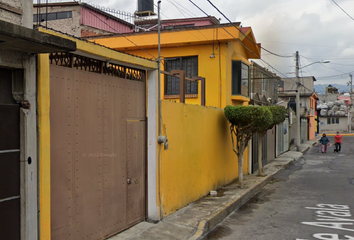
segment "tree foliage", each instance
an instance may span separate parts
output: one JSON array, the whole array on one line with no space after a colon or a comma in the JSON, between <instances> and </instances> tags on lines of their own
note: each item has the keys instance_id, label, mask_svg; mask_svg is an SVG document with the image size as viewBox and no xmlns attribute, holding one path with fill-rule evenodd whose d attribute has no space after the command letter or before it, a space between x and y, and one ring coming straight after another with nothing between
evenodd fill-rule
<instances>
[{"instance_id":1,"label":"tree foliage","mask_svg":"<svg viewBox=\"0 0 354 240\"><path fill-rule=\"evenodd\" d=\"M262 142L263 137L269 129L271 129L276 125L281 123L285 120L286 116L286 109L281 106L227 106L224 110L225 117L226 117L230 124L230 131L232 140L233 150L238 157L239 173L239 182L242 187L243 173L242 171L243 167L243 153L247 146L249 141L252 137L254 132L259 134L259 150L259 160L258 158L259 165L259 169L258 174L263 175L261 150Z\"/></svg>"},{"instance_id":2,"label":"tree foliage","mask_svg":"<svg viewBox=\"0 0 354 240\"><path fill-rule=\"evenodd\" d=\"M270 107L264 106L258 106L260 107L255 107L259 109L259 114L260 115L256 116L257 122L256 128L256 132L263 134L269 129L270 129L273 123L273 117L272 113L269 108Z\"/></svg>"},{"instance_id":3,"label":"tree foliage","mask_svg":"<svg viewBox=\"0 0 354 240\"><path fill-rule=\"evenodd\" d=\"M272 125L272 117L271 113L269 109L263 107L247 106L226 106L224 110L225 117L226 117L230 124L230 131L232 140L233 150L238 157L239 177L239 183L242 188L243 181L243 153L247 146L249 141L252 137L253 133L259 131L260 126L265 126L268 128L271 123Z\"/></svg>"},{"instance_id":4,"label":"tree foliage","mask_svg":"<svg viewBox=\"0 0 354 240\"><path fill-rule=\"evenodd\" d=\"M270 129L274 127L274 126L284 122L284 121L286 117L286 112L287 114L285 107L281 106L270 106L268 107L271 112L273 117L273 121L270 127Z\"/></svg>"}]
</instances>

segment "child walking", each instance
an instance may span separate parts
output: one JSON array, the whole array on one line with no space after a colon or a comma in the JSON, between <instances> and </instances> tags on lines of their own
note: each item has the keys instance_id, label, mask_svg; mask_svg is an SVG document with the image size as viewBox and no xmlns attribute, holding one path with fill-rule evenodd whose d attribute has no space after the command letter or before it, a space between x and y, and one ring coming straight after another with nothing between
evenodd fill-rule
<instances>
[{"instance_id":1,"label":"child walking","mask_svg":"<svg viewBox=\"0 0 354 240\"><path fill-rule=\"evenodd\" d=\"M334 152L340 153L339 152L341 151L342 137L338 131L334 138L335 140L335 147Z\"/></svg>"},{"instance_id":2,"label":"child walking","mask_svg":"<svg viewBox=\"0 0 354 240\"><path fill-rule=\"evenodd\" d=\"M323 134L320 140L318 141L321 143L322 147L322 153L326 153L327 151L327 146L329 143L330 142L327 136L325 135L327 134Z\"/></svg>"}]
</instances>

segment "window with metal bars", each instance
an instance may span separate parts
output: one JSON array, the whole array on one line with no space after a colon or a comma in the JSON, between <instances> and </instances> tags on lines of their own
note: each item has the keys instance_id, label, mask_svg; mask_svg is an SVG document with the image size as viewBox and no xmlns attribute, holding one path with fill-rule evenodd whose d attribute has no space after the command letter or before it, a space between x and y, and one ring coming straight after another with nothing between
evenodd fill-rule
<instances>
[{"instance_id":1,"label":"window with metal bars","mask_svg":"<svg viewBox=\"0 0 354 240\"><path fill-rule=\"evenodd\" d=\"M169 72L172 70L184 70L186 73L186 77L191 78L198 76L198 56L193 56L189 57L185 57L165 58L165 71ZM179 78L177 77L165 75L165 95L180 95L180 85ZM186 94L198 94L198 83L196 82L186 81Z\"/></svg>"}]
</instances>

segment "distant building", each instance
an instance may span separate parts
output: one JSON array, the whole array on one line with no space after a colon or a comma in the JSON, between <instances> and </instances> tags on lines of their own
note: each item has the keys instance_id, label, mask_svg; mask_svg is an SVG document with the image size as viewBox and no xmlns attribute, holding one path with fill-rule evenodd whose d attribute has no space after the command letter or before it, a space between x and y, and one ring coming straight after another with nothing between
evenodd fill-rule
<instances>
[{"instance_id":1,"label":"distant building","mask_svg":"<svg viewBox=\"0 0 354 240\"><path fill-rule=\"evenodd\" d=\"M333 85L328 85L328 87L326 87L326 93L335 94L339 94L338 89L338 88L331 86Z\"/></svg>"},{"instance_id":2,"label":"distant building","mask_svg":"<svg viewBox=\"0 0 354 240\"><path fill-rule=\"evenodd\" d=\"M124 33L133 32L135 29L134 24L130 23L104 11L83 2L59 2L55 3L48 3L34 4L33 9L33 22L35 25L39 25L57 30L76 37L84 37L100 35L105 35L115 33Z\"/></svg>"},{"instance_id":3,"label":"distant building","mask_svg":"<svg viewBox=\"0 0 354 240\"><path fill-rule=\"evenodd\" d=\"M317 79L311 75L306 77L302 77L299 79L301 84L298 89L300 93L300 119L301 117L300 130L301 135L300 138L300 142L302 143L315 138L316 127L315 120L315 112L316 106L317 96L314 92L314 83ZM296 122L296 105L295 101L297 86L297 77L291 78L282 78L283 82L281 82L279 87L282 91L278 92L279 100L288 103L289 108L290 131L290 146L295 145L295 141L297 137Z\"/></svg>"},{"instance_id":4,"label":"distant building","mask_svg":"<svg viewBox=\"0 0 354 240\"><path fill-rule=\"evenodd\" d=\"M319 121L318 120L319 126L319 133L332 133L337 131L342 132L348 132L348 109L350 101L350 97L345 95L338 96L334 88L334 93L328 93L319 97L320 99L317 109L317 113Z\"/></svg>"}]
</instances>

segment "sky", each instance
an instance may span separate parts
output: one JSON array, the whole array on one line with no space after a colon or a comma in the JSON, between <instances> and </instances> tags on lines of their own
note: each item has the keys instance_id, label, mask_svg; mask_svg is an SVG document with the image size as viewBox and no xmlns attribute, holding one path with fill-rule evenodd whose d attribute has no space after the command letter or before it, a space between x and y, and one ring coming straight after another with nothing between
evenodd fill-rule
<instances>
[{"instance_id":1,"label":"sky","mask_svg":"<svg viewBox=\"0 0 354 240\"><path fill-rule=\"evenodd\" d=\"M354 74L354 0L218 0L209 0L233 22L241 22L242 27L252 27L257 42L270 51L279 55L290 56L285 58L270 54L262 50L262 61L255 61L282 77L295 77L295 52L298 51L300 55L300 76L314 76L317 80L316 84L345 84L350 81L350 73ZM161 19L168 19L194 17L205 17L206 15L197 8L188 0L161 0ZM133 13L137 8L137 0L81 0L84 2ZM191 0L209 15L220 18L222 23L228 22L207 0ZM312 63L330 59L330 63ZM155 8L158 0L154 0Z\"/></svg>"}]
</instances>

